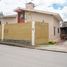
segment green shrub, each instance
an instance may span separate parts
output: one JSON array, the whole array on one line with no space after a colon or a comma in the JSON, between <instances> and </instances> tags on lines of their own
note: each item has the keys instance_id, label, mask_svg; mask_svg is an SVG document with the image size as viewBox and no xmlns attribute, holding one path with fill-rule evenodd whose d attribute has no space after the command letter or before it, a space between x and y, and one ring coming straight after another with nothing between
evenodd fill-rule
<instances>
[{"instance_id":1,"label":"green shrub","mask_svg":"<svg viewBox=\"0 0 67 67\"><path fill-rule=\"evenodd\" d=\"M52 45L56 43L57 42L50 41L47 43Z\"/></svg>"}]
</instances>

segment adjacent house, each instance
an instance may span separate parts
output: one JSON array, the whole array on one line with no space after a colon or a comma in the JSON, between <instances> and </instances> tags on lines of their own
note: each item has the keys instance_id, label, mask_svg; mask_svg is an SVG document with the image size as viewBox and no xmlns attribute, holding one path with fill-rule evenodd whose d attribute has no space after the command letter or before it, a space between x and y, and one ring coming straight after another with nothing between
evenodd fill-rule
<instances>
[{"instance_id":1,"label":"adjacent house","mask_svg":"<svg viewBox=\"0 0 67 67\"><path fill-rule=\"evenodd\" d=\"M60 28L61 32L61 39L66 39L67 41L67 21L65 21L62 23L62 27Z\"/></svg>"},{"instance_id":2,"label":"adjacent house","mask_svg":"<svg viewBox=\"0 0 67 67\"><path fill-rule=\"evenodd\" d=\"M10 24L17 23L17 15L9 15L5 16L4 15L1 19L0 17L0 25L2 23L6 24Z\"/></svg>"}]
</instances>

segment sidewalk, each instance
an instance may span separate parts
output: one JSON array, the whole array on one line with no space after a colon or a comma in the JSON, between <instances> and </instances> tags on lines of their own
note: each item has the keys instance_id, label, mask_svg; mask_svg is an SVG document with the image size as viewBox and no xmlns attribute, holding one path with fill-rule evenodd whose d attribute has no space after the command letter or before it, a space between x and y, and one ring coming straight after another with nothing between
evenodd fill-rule
<instances>
[{"instance_id":1,"label":"sidewalk","mask_svg":"<svg viewBox=\"0 0 67 67\"><path fill-rule=\"evenodd\" d=\"M34 48L34 46L26 44L19 43L9 42L4 42L0 41L0 44L5 45L13 46L20 47L29 48L33 49L31 48Z\"/></svg>"},{"instance_id":2,"label":"sidewalk","mask_svg":"<svg viewBox=\"0 0 67 67\"><path fill-rule=\"evenodd\" d=\"M60 52L67 53L67 41L57 44L51 45L42 45L38 47L36 47L36 49L45 50L56 52Z\"/></svg>"},{"instance_id":3,"label":"sidewalk","mask_svg":"<svg viewBox=\"0 0 67 67\"><path fill-rule=\"evenodd\" d=\"M46 51L50 51L57 52L67 53L67 41L65 41L58 44L50 45L40 45L36 47L31 45L32 46L22 44L9 42L0 42L0 44L8 45L11 46L15 46L27 48L40 50Z\"/></svg>"}]
</instances>

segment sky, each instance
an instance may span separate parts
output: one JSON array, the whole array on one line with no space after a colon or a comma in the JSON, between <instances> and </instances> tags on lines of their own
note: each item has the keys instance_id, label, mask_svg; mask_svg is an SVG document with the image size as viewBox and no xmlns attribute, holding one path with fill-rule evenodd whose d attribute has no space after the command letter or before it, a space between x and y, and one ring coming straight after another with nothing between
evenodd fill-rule
<instances>
[{"instance_id":1,"label":"sky","mask_svg":"<svg viewBox=\"0 0 67 67\"><path fill-rule=\"evenodd\" d=\"M36 8L35 6L35 9L46 11L55 12L56 14L56 12L60 14L60 15L64 21L67 21L67 0L0 0L0 12L3 12L5 16L6 15L15 14L14 10L19 7L24 8L25 8L25 4L31 1L35 4Z\"/></svg>"}]
</instances>

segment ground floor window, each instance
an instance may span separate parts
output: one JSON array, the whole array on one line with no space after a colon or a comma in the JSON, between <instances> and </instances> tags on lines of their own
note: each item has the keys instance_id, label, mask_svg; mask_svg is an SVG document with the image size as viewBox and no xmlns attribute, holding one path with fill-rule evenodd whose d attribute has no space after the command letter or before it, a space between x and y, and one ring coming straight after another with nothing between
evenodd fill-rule
<instances>
[{"instance_id":1,"label":"ground floor window","mask_svg":"<svg viewBox=\"0 0 67 67\"><path fill-rule=\"evenodd\" d=\"M1 25L1 20L0 23Z\"/></svg>"},{"instance_id":2,"label":"ground floor window","mask_svg":"<svg viewBox=\"0 0 67 67\"><path fill-rule=\"evenodd\" d=\"M56 27L54 27L54 37L56 35L55 31Z\"/></svg>"},{"instance_id":3,"label":"ground floor window","mask_svg":"<svg viewBox=\"0 0 67 67\"><path fill-rule=\"evenodd\" d=\"M58 30L57 28L59 34L60 30L58 27Z\"/></svg>"}]
</instances>

